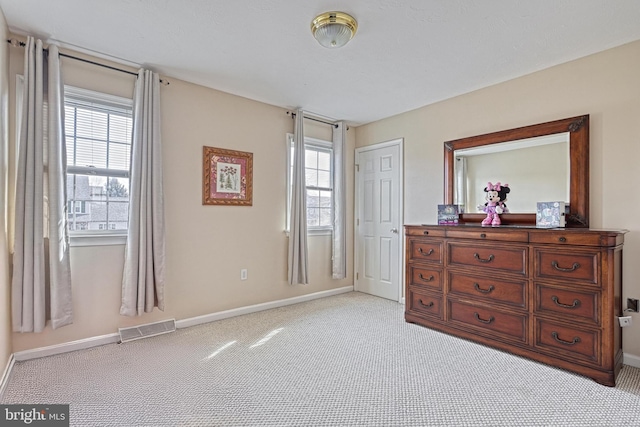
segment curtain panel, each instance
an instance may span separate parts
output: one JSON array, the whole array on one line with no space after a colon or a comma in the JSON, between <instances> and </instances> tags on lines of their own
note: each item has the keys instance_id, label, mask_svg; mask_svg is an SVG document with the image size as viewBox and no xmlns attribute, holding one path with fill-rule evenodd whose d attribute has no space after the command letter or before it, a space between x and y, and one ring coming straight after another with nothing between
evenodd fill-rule
<instances>
[{"instance_id":1,"label":"curtain panel","mask_svg":"<svg viewBox=\"0 0 640 427\"><path fill-rule=\"evenodd\" d=\"M164 311L165 257L164 207L159 82L158 74L148 70L140 69L138 74L134 95L133 132L131 162L129 224L125 253L125 260L122 284L122 297L120 313L129 317L153 311L155 306Z\"/></svg>"},{"instance_id":2,"label":"curtain panel","mask_svg":"<svg viewBox=\"0 0 640 427\"><path fill-rule=\"evenodd\" d=\"M12 327L14 332L42 332L49 318L53 329L70 324L73 320L71 291L68 226L66 212L66 150L64 134L64 94L58 47L54 45L49 46L48 55L41 41L28 36L25 49L24 88L16 183L13 270L11 289Z\"/></svg>"},{"instance_id":3,"label":"curtain panel","mask_svg":"<svg viewBox=\"0 0 640 427\"><path fill-rule=\"evenodd\" d=\"M346 173L345 158L346 126L343 122L339 122L333 129L333 164L334 174L333 197L334 217L332 247L332 275L333 279L342 279L346 277L346 201Z\"/></svg>"},{"instance_id":4,"label":"curtain panel","mask_svg":"<svg viewBox=\"0 0 640 427\"><path fill-rule=\"evenodd\" d=\"M292 184L290 228L288 254L288 280L290 285L299 284L308 284L308 258L307 235L306 200L305 163L304 120L304 111L299 108L296 112L294 131L294 151Z\"/></svg>"}]
</instances>

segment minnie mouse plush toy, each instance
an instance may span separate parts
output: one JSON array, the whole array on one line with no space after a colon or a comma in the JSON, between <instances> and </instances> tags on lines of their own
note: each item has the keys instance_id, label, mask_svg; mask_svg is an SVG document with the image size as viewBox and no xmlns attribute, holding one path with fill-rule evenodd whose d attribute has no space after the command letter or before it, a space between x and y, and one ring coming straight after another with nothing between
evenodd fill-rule
<instances>
[{"instance_id":1,"label":"minnie mouse plush toy","mask_svg":"<svg viewBox=\"0 0 640 427\"><path fill-rule=\"evenodd\" d=\"M504 202L507 200L507 194L511 191L507 184L501 185L500 181L493 185L490 181L484 191L487 193L485 197L487 201L484 206L481 205L477 207L488 215L482 222L482 226L486 226L488 225L497 226L501 225L501 220L499 214L510 212Z\"/></svg>"}]
</instances>

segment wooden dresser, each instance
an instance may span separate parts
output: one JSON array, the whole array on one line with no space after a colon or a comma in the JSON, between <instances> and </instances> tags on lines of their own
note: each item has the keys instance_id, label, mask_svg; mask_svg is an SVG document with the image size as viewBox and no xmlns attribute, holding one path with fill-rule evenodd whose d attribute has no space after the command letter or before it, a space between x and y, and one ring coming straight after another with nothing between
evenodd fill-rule
<instances>
[{"instance_id":1,"label":"wooden dresser","mask_svg":"<svg viewBox=\"0 0 640 427\"><path fill-rule=\"evenodd\" d=\"M533 227L483 227L475 225L452 226L406 226L406 301L405 320L410 322L468 339L590 377L603 385L614 386L616 376L622 365L622 348L621 331L617 317L621 316L622 252L625 231L577 229L537 229Z\"/></svg>"}]
</instances>

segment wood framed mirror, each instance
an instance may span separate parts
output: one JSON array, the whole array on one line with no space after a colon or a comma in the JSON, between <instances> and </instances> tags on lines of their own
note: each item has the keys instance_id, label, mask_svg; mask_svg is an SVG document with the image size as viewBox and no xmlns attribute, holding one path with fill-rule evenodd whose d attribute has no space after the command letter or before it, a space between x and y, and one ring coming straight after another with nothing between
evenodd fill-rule
<instances>
[{"instance_id":1,"label":"wood framed mirror","mask_svg":"<svg viewBox=\"0 0 640 427\"><path fill-rule=\"evenodd\" d=\"M528 141L543 138L552 139L557 136L564 136L568 145L568 149L566 170L567 174L566 182L552 183L560 187L566 187L566 200L568 206L566 214L566 227L589 228L589 114L554 121L444 142L444 204L460 204L456 193L460 192L456 182L456 159L467 150L478 148L492 149L509 146L511 150ZM557 201L542 198L538 200L527 200L530 211L503 213L501 217L503 225L536 225L536 202L549 201ZM487 216L483 213L476 213L475 208L467 209L460 216L460 223L479 223ZM513 188L509 198L515 197L519 188ZM499 169L496 173L497 179L501 179ZM532 179L529 175L525 180L529 183ZM502 180L503 185L509 183Z\"/></svg>"}]
</instances>

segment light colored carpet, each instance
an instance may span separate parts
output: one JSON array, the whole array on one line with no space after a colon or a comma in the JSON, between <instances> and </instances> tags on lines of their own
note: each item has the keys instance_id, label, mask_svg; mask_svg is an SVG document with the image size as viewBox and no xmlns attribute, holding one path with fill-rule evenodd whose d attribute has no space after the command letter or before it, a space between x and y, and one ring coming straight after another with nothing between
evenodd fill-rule
<instances>
[{"instance_id":1,"label":"light colored carpet","mask_svg":"<svg viewBox=\"0 0 640 427\"><path fill-rule=\"evenodd\" d=\"M71 426L465 426L640 426L640 370L625 365L615 388L602 386L586 378L405 322L401 304L355 292L182 329L171 334L17 363L0 403L70 403Z\"/></svg>"}]
</instances>

